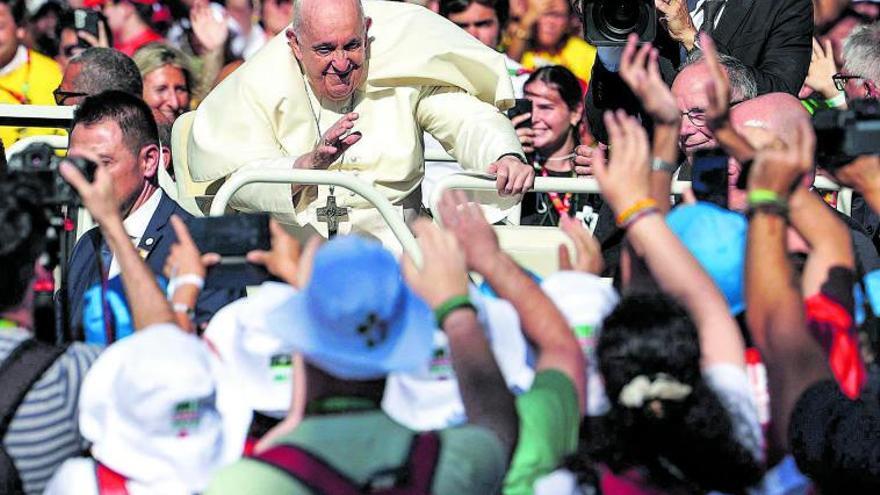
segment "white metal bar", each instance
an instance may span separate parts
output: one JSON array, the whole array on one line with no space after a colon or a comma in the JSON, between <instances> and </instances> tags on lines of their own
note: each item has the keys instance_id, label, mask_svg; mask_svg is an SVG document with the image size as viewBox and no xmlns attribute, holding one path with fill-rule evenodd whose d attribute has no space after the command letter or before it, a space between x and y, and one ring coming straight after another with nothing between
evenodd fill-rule
<instances>
[{"instance_id":1,"label":"white metal bar","mask_svg":"<svg viewBox=\"0 0 880 495\"><path fill-rule=\"evenodd\" d=\"M28 136L17 141L6 150L7 159L16 154L22 151L28 146L35 143L44 143L55 149L66 149L68 146L68 136L50 135L37 135L35 136Z\"/></svg>"},{"instance_id":2,"label":"white metal bar","mask_svg":"<svg viewBox=\"0 0 880 495\"><path fill-rule=\"evenodd\" d=\"M390 201L367 183L351 175L336 171L316 170L273 170L241 170L230 175L215 195L210 211L211 216L223 215L232 196L245 185L255 183L282 183L308 185L331 185L341 187L358 194L374 205L408 254L417 265L421 265L422 257L417 242L401 216L396 211Z\"/></svg>"},{"instance_id":3,"label":"white metal bar","mask_svg":"<svg viewBox=\"0 0 880 495\"><path fill-rule=\"evenodd\" d=\"M457 189L491 191L496 189L494 178L486 178L460 174L453 174L439 180L435 186L430 202L431 211L435 218L440 221L440 213L437 207L444 192L450 189ZM596 194L600 192L598 181L589 177L573 178L536 177L532 192L557 192L590 193ZM677 181L672 184L672 194L681 194L684 189L690 186L690 182L682 181Z\"/></svg>"},{"instance_id":4,"label":"white metal bar","mask_svg":"<svg viewBox=\"0 0 880 495\"><path fill-rule=\"evenodd\" d=\"M0 126L35 127L58 128L67 129L72 122L75 108L74 106L34 105L20 105L0 104Z\"/></svg>"}]
</instances>

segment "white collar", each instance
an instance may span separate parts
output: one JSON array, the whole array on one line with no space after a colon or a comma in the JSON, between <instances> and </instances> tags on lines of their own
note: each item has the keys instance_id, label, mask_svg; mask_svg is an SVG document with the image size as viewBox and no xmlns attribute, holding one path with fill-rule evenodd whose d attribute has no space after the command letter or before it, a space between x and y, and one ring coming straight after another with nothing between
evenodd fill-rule
<instances>
[{"instance_id":1,"label":"white collar","mask_svg":"<svg viewBox=\"0 0 880 495\"><path fill-rule=\"evenodd\" d=\"M17 69L21 66L27 63L28 59L28 52L27 48L23 45L19 45L17 48L16 53L12 60L7 64L4 67L0 68L0 76L5 75L12 72Z\"/></svg>"},{"instance_id":2,"label":"white collar","mask_svg":"<svg viewBox=\"0 0 880 495\"><path fill-rule=\"evenodd\" d=\"M140 240L147 228L161 200L163 193L161 188L155 191L141 206L129 214L123 221L123 225L128 235L134 240L136 245L140 243Z\"/></svg>"}]
</instances>

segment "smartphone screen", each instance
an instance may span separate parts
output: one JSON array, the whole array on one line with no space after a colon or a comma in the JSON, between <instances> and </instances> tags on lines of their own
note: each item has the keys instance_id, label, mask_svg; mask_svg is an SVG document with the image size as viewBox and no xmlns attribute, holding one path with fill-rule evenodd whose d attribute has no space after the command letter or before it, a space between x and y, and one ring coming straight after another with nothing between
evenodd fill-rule
<instances>
[{"instance_id":1,"label":"smartphone screen","mask_svg":"<svg viewBox=\"0 0 880 495\"><path fill-rule=\"evenodd\" d=\"M728 164L729 156L717 148L712 150L700 150L695 153L694 158L692 177L692 188L697 200L713 203L723 208L728 208Z\"/></svg>"}]
</instances>

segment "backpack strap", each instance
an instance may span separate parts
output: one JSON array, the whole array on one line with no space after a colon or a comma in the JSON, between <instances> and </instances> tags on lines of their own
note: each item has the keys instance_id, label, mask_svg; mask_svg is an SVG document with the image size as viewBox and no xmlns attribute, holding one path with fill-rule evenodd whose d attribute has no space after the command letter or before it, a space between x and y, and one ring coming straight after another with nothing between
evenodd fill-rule
<instances>
[{"instance_id":1,"label":"backpack strap","mask_svg":"<svg viewBox=\"0 0 880 495\"><path fill-rule=\"evenodd\" d=\"M96 477L99 495L128 495L126 484L126 478L121 474L111 469L98 461L95 461L96 471Z\"/></svg>"},{"instance_id":2,"label":"backpack strap","mask_svg":"<svg viewBox=\"0 0 880 495\"><path fill-rule=\"evenodd\" d=\"M41 343L33 339L27 339L15 348L0 365L0 431L0 441L4 437L15 414L28 392L46 371L66 349L66 347L56 347ZM10 456L5 451L0 443L0 473L4 479L0 486L4 493L23 493L20 477Z\"/></svg>"},{"instance_id":3,"label":"backpack strap","mask_svg":"<svg viewBox=\"0 0 880 495\"><path fill-rule=\"evenodd\" d=\"M303 448L295 445L281 444L251 458L257 461L273 466L306 486L318 495L356 495L360 493L356 483L330 465L327 461Z\"/></svg>"},{"instance_id":4,"label":"backpack strap","mask_svg":"<svg viewBox=\"0 0 880 495\"><path fill-rule=\"evenodd\" d=\"M441 448L440 435L434 431L428 431L414 436L406 463L401 470L403 483L384 489L372 490L371 493L385 495L405 495L430 494ZM372 484L372 479L367 486ZM377 473L373 478L381 474Z\"/></svg>"}]
</instances>

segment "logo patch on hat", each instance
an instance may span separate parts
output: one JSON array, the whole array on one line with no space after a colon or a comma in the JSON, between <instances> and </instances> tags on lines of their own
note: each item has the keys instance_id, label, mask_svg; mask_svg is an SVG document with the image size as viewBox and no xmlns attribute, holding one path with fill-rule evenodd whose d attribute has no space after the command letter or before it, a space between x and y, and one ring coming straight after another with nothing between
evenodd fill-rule
<instances>
[{"instance_id":1,"label":"logo patch on hat","mask_svg":"<svg viewBox=\"0 0 880 495\"><path fill-rule=\"evenodd\" d=\"M388 323L381 319L374 313L370 313L364 322L357 327L357 334L363 339L366 346L371 349L377 345L382 343L386 340L388 332Z\"/></svg>"},{"instance_id":2,"label":"logo patch on hat","mask_svg":"<svg viewBox=\"0 0 880 495\"><path fill-rule=\"evenodd\" d=\"M201 420L205 412L213 408L214 400L213 395L205 398L182 401L175 404L172 420L172 426L177 433L176 437L186 437L190 431L198 429Z\"/></svg>"},{"instance_id":3,"label":"logo patch on hat","mask_svg":"<svg viewBox=\"0 0 880 495\"><path fill-rule=\"evenodd\" d=\"M291 354L277 354L270 357L270 372L272 381L277 383L290 382L292 371L292 358Z\"/></svg>"}]
</instances>

